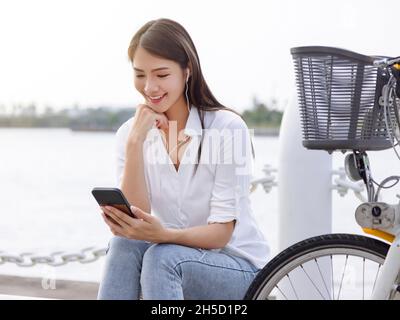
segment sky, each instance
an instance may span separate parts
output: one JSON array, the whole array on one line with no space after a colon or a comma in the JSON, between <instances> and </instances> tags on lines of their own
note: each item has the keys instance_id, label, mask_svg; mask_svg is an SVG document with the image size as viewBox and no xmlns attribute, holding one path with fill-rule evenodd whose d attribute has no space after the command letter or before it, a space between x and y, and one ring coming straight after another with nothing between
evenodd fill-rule
<instances>
[{"instance_id":1,"label":"sky","mask_svg":"<svg viewBox=\"0 0 400 320\"><path fill-rule=\"evenodd\" d=\"M132 67L127 57L127 48L134 33L147 21L159 18L170 18L182 24L192 37L199 55L201 66L205 79L213 93L221 103L240 112L252 106L253 97L268 104L273 98L279 101L278 108L284 110L285 102L296 93L290 49L297 46L320 45L339 47L365 54L400 56L400 41L395 37L398 6L395 0L372 1L368 0L250 0L246 1L224 0L204 0L200 1L182 0L148 0L144 1L124 0L0 0L0 109L9 111L14 104L36 104L39 110L49 106L58 109L67 108L77 105L82 108L102 106L133 107L142 102L141 96L134 88Z\"/></svg>"}]
</instances>

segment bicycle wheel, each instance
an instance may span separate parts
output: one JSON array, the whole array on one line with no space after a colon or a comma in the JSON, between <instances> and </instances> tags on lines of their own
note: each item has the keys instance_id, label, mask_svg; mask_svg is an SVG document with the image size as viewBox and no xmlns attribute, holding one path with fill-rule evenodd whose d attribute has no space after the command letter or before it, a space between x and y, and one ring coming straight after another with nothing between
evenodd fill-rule
<instances>
[{"instance_id":1,"label":"bicycle wheel","mask_svg":"<svg viewBox=\"0 0 400 320\"><path fill-rule=\"evenodd\" d=\"M321 299L328 300L351 299L366 299L370 298L378 276L389 248L388 244L368 237L346 234L331 234L311 238L300 242L286 249L267 264L259 273L250 286L245 296L245 300L299 299Z\"/></svg>"}]
</instances>

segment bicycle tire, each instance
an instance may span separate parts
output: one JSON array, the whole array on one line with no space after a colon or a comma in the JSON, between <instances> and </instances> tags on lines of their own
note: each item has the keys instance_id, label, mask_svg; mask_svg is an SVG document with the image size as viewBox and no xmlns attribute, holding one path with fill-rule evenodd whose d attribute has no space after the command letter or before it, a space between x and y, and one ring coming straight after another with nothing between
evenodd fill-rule
<instances>
[{"instance_id":1,"label":"bicycle tire","mask_svg":"<svg viewBox=\"0 0 400 320\"><path fill-rule=\"evenodd\" d=\"M345 255L346 250L352 252L359 252L358 258L364 256L375 257L377 261L381 260L383 262L390 246L386 243L375 239L363 236L348 234L330 234L313 237L294 244L283 251L267 264L258 274L248 289L244 298L246 300L268 300L268 296L272 289L268 290L275 284L271 281L278 283L285 275L279 278L278 273L284 268L290 269L287 274L297 267L294 262L299 261L307 262L307 258L302 260L303 257L310 257L308 261L312 261L319 252L328 252L343 251Z\"/></svg>"}]
</instances>

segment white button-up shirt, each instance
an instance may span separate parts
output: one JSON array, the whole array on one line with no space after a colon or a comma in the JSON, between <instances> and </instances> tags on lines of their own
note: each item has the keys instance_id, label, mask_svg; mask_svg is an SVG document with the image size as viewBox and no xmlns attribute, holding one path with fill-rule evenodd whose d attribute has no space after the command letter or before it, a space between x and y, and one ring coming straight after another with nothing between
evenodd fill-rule
<instances>
[{"instance_id":1,"label":"white button-up shirt","mask_svg":"<svg viewBox=\"0 0 400 320\"><path fill-rule=\"evenodd\" d=\"M151 206L151 213L159 218L165 227L181 229L213 223L222 223L236 220L235 226L231 239L224 249L226 251L249 260L258 268L264 267L270 256L270 249L252 214L249 196L253 165L251 142L248 128L244 121L236 114L228 110L206 111L204 119L204 129L202 129L197 109L193 104L185 128L185 134L191 136L191 141L187 144L177 171L164 145L160 131L154 126L149 132L144 143L143 152L145 178ZM133 117L120 126L116 134L116 145L117 185L120 189L125 162L125 148ZM198 153L201 142L201 156L198 164Z\"/></svg>"}]
</instances>

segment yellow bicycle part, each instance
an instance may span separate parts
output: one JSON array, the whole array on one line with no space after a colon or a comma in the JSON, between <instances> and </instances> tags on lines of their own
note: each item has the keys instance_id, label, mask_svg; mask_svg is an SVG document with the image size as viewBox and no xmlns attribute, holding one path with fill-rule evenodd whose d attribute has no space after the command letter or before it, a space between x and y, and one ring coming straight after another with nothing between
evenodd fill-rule
<instances>
[{"instance_id":1,"label":"yellow bicycle part","mask_svg":"<svg viewBox=\"0 0 400 320\"><path fill-rule=\"evenodd\" d=\"M381 238L391 243L394 241L395 236L386 232L379 230L376 229L362 228L365 233Z\"/></svg>"}]
</instances>

